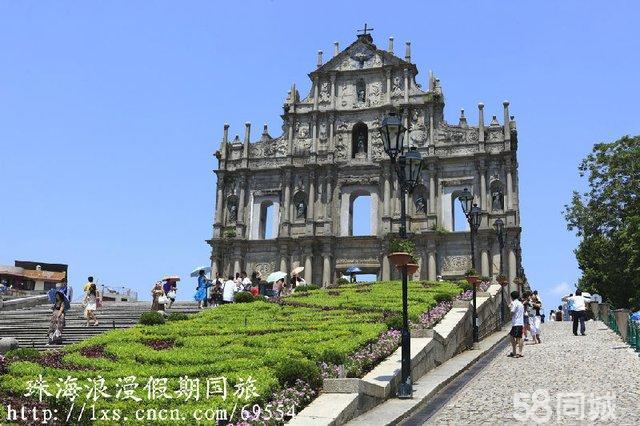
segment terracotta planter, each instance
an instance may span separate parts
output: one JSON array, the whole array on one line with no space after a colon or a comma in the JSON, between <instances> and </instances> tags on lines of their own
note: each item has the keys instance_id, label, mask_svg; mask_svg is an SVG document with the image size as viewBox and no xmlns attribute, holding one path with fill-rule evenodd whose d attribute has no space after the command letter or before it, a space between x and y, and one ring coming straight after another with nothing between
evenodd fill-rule
<instances>
[{"instance_id":1,"label":"terracotta planter","mask_svg":"<svg viewBox=\"0 0 640 426\"><path fill-rule=\"evenodd\" d=\"M414 263L409 263L406 265L407 269L407 274L408 276L412 276L418 271L419 265Z\"/></svg>"},{"instance_id":2,"label":"terracotta planter","mask_svg":"<svg viewBox=\"0 0 640 426\"><path fill-rule=\"evenodd\" d=\"M479 282L479 276L467 276L465 277L468 283L473 285L477 285Z\"/></svg>"},{"instance_id":3,"label":"terracotta planter","mask_svg":"<svg viewBox=\"0 0 640 426\"><path fill-rule=\"evenodd\" d=\"M406 265L412 261L412 258L410 254L405 252L393 252L395 253L391 253L387 256L390 262L397 267Z\"/></svg>"}]
</instances>

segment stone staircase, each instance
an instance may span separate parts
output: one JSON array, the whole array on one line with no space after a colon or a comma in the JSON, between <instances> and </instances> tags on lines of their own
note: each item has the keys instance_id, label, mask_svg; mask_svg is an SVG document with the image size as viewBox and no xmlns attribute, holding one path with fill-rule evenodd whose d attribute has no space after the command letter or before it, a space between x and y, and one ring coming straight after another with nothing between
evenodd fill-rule
<instances>
[{"instance_id":1,"label":"stone staircase","mask_svg":"<svg viewBox=\"0 0 640 426\"><path fill-rule=\"evenodd\" d=\"M98 310L97 314L99 325L87 327L83 306L78 303L72 303L71 308L67 313L62 345L47 345L48 341L47 335L52 311L50 303L33 307L9 311L0 311L0 337L13 337L18 340L22 348L28 347L40 350L56 349L68 344L74 343L113 329L130 327L138 323L141 314L150 310L151 302L142 302L116 303L106 303ZM168 312L196 313L200 311L195 302L176 302Z\"/></svg>"}]
</instances>

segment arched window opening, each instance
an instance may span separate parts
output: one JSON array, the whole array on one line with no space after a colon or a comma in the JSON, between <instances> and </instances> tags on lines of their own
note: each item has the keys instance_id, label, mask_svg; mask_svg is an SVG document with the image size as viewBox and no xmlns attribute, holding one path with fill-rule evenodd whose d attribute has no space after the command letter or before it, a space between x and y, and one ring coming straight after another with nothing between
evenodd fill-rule
<instances>
[{"instance_id":1,"label":"arched window opening","mask_svg":"<svg viewBox=\"0 0 640 426\"><path fill-rule=\"evenodd\" d=\"M274 219L275 209L272 202L266 201L261 204L260 209L259 237L261 239L271 239L275 237L273 234L273 223Z\"/></svg>"},{"instance_id":2,"label":"arched window opening","mask_svg":"<svg viewBox=\"0 0 640 426\"><path fill-rule=\"evenodd\" d=\"M368 149L368 129L365 123L360 122L355 124L352 131L352 158L356 158L356 156L366 156Z\"/></svg>"},{"instance_id":3,"label":"arched window opening","mask_svg":"<svg viewBox=\"0 0 640 426\"><path fill-rule=\"evenodd\" d=\"M349 215L350 213L349 236L367 236L372 235L371 222L370 220L371 216L371 195L359 195L352 199Z\"/></svg>"},{"instance_id":4,"label":"arched window opening","mask_svg":"<svg viewBox=\"0 0 640 426\"><path fill-rule=\"evenodd\" d=\"M227 209L227 223L236 223L238 219L238 197L234 195L228 197L226 205Z\"/></svg>"},{"instance_id":5,"label":"arched window opening","mask_svg":"<svg viewBox=\"0 0 640 426\"><path fill-rule=\"evenodd\" d=\"M455 232L462 232L469 231L469 227L468 222L461 205L458 199L458 194L453 194L452 199L452 230Z\"/></svg>"},{"instance_id":6,"label":"arched window opening","mask_svg":"<svg viewBox=\"0 0 640 426\"><path fill-rule=\"evenodd\" d=\"M356 84L357 99L358 103L365 103L366 97L366 85L363 79L359 79Z\"/></svg>"}]
</instances>

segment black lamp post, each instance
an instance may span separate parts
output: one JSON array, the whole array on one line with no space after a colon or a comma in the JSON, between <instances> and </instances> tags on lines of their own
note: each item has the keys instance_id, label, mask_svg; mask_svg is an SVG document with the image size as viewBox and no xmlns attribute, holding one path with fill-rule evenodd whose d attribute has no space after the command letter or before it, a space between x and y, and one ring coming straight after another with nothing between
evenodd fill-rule
<instances>
[{"instance_id":1,"label":"black lamp post","mask_svg":"<svg viewBox=\"0 0 640 426\"><path fill-rule=\"evenodd\" d=\"M499 272L499 277L502 281L504 279L503 272L503 262L504 240L504 221L499 218L495 220L493 225L495 229L500 251L499 256L500 267ZM500 282L501 288L501 325L504 325L505 309L504 284L503 282Z\"/></svg>"},{"instance_id":2,"label":"black lamp post","mask_svg":"<svg viewBox=\"0 0 640 426\"><path fill-rule=\"evenodd\" d=\"M410 148L405 155L403 146L405 129L400 118L391 112L383 121L379 130L384 144L385 152L389 155L392 167L396 171L400 185L401 193L401 209L400 238L406 238L406 194L412 192L420 178L422 159L415 147ZM408 321L408 288L407 267L402 266L402 297L403 319L401 347L401 381L398 391L398 398L412 398L412 385L410 363L410 335Z\"/></svg>"},{"instance_id":3,"label":"black lamp post","mask_svg":"<svg viewBox=\"0 0 640 426\"><path fill-rule=\"evenodd\" d=\"M462 193L458 198L461 204L464 213L468 221L470 228L471 259L472 267L475 271L476 266L475 247L475 239L477 231L480 225L481 214L481 210L477 205L473 203L474 199L473 195L466 187ZM473 310L472 314L473 324L473 340L474 344L479 343L479 337L477 319L477 311L476 282L473 285Z\"/></svg>"}]
</instances>

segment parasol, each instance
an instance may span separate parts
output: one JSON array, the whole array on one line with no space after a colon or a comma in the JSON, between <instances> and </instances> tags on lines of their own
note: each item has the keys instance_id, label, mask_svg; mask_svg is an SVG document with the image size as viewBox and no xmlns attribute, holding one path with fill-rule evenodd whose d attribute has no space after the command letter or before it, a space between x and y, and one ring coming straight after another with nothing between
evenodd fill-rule
<instances>
[{"instance_id":1,"label":"parasol","mask_svg":"<svg viewBox=\"0 0 640 426\"><path fill-rule=\"evenodd\" d=\"M267 278L266 281L269 283L275 282L286 277L287 275L286 273L281 271L271 273Z\"/></svg>"}]
</instances>

